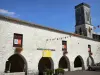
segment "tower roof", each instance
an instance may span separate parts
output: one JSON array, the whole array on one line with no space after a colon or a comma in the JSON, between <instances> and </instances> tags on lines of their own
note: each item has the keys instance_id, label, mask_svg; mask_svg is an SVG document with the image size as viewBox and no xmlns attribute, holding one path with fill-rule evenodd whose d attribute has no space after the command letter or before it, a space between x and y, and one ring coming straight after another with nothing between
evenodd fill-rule
<instances>
[{"instance_id":1,"label":"tower roof","mask_svg":"<svg viewBox=\"0 0 100 75\"><path fill-rule=\"evenodd\" d=\"M75 9L79 7L84 5L85 6L89 7L90 9L90 5L89 5L85 3L81 3L77 5L76 4Z\"/></svg>"}]
</instances>

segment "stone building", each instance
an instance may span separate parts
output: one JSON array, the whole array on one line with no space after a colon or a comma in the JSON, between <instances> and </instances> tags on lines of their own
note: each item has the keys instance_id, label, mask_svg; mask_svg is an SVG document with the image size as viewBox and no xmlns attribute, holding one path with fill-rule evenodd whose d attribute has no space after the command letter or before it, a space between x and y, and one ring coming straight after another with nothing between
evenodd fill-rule
<instances>
[{"instance_id":1,"label":"stone building","mask_svg":"<svg viewBox=\"0 0 100 75\"><path fill-rule=\"evenodd\" d=\"M82 3L74 7L75 8L76 18L75 33L71 33L55 29L42 26L28 22L21 20L5 16L1 15L0 16L0 72L26 72L24 73L31 72L41 72L45 70L43 69L51 69L62 68L66 70L66 71L85 70L86 70L89 65L94 65L92 64L100 62L100 35L94 34L93 27L93 26L91 23L90 11L90 7L89 5L85 3ZM21 46L23 49L23 50L20 48ZM17 54L16 52L17 50Z\"/></svg>"}]
</instances>

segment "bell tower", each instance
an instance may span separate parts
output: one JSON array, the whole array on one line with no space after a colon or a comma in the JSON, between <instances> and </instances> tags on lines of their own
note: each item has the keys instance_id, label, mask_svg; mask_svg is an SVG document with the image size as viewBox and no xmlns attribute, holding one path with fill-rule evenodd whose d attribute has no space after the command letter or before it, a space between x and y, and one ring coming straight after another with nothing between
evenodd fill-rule
<instances>
[{"instance_id":1,"label":"bell tower","mask_svg":"<svg viewBox=\"0 0 100 75\"><path fill-rule=\"evenodd\" d=\"M76 6L75 7L75 12L76 22L75 29L75 33L78 34L86 36L90 38L92 38L93 32L93 26L91 25L91 21L90 10L90 6L89 5L85 3L82 3Z\"/></svg>"}]
</instances>

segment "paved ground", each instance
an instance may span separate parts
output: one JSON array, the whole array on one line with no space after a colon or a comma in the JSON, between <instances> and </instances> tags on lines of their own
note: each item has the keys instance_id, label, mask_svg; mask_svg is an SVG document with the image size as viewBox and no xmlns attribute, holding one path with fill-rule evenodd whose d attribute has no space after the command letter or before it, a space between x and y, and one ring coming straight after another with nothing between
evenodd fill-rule
<instances>
[{"instance_id":1,"label":"paved ground","mask_svg":"<svg viewBox=\"0 0 100 75\"><path fill-rule=\"evenodd\" d=\"M65 72L65 74L63 75L100 75L100 70L99 72L93 71L73 71L69 72Z\"/></svg>"}]
</instances>

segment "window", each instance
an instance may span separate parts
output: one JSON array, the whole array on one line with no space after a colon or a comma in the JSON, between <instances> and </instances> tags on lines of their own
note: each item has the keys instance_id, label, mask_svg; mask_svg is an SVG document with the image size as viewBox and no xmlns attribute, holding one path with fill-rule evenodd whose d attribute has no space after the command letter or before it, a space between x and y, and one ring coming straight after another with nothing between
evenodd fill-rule
<instances>
[{"instance_id":1,"label":"window","mask_svg":"<svg viewBox=\"0 0 100 75\"><path fill-rule=\"evenodd\" d=\"M67 41L62 41L62 50L67 50Z\"/></svg>"},{"instance_id":2,"label":"window","mask_svg":"<svg viewBox=\"0 0 100 75\"><path fill-rule=\"evenodd\" d=\"M66 55L68 53L67 48L67 41L62 41L62 47L63 55Z\"/></svg>"},{"instance_id":3,"label":"window","mask_svg":"<svg viewBox=\"0 0 100 75\"><path fill-rule=\"evenodd\" d=\"M14 33L13 42L13 47L22 47L23 37L23 35L21 34Z\"/></svg>"},{"instance_id":4,"label":"window","mask_svg":"<svg viewBox=\"0 0 100 75\"><path fill-rule=\"evenodd\" d=\"M91 52L91 45L88 45L88 52Z\"/></svg>"}]
</instances>

